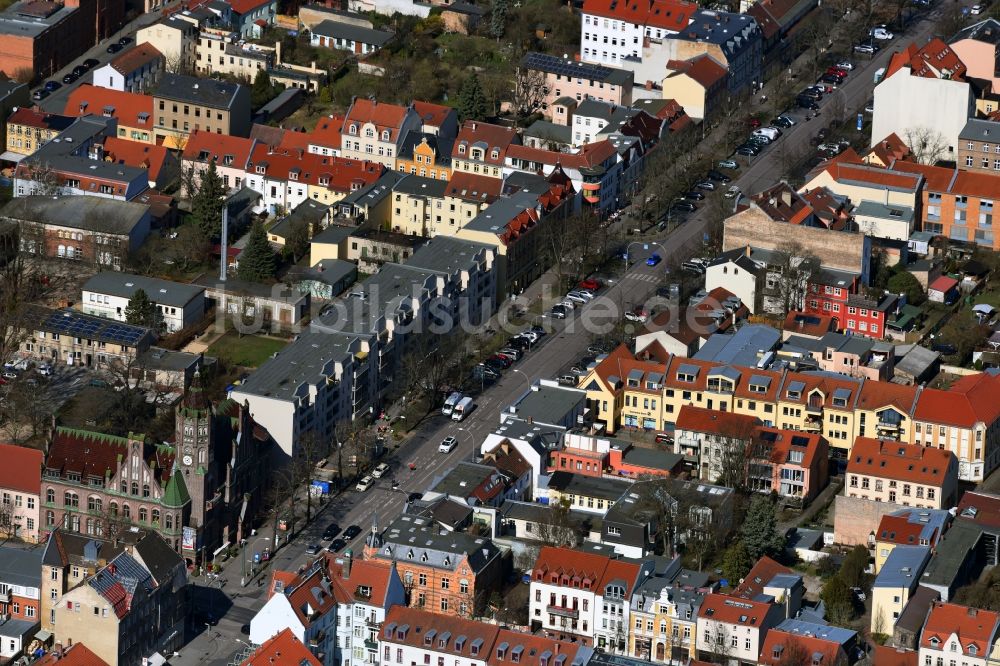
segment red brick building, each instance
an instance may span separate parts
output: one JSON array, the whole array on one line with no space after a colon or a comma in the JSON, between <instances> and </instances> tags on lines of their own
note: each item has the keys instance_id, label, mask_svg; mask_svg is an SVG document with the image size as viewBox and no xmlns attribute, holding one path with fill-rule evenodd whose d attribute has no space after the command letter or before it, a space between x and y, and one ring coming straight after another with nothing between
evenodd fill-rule
<instances>
[{"instance_id":1,"label":"red brick building","mask_svg":"<svg viewBox=\"0 0 1000 666\"><path fill-rule=\"evenodd\" d=\"M98 42L109 37L123 25L125 20L125 0L65 0L64 4L46 0L26 0L15 4L0 14L0 71L13 78L24 72L32 72L35 80L46 77L68 64Z\"/></svg>"}]
</instances>

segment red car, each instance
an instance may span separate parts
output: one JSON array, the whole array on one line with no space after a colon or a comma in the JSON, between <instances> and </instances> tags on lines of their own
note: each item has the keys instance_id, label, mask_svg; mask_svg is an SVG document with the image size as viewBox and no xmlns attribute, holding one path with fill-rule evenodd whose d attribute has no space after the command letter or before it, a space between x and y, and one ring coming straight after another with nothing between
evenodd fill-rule
<instances>
[{"instance_id":1,"label":"red car","mask_svg":"<svg viewBox=\"0 0 1000 666\"><path fill-rule=\"evenodd\" d=\"M600 282L594 279L586 279L579 282L578 286L582 289L587 289L593 291L599 290L602 286Z\"/></svg>"},{"instance_id":2,"label":"red car","mask_svg":"<svg viewBox=\"0 0 1000 666\"><path fill-rule=\"evenodd\" d=\"M826 71L826 73L838 76L845 79L848 75L848 71L844 69L834 66L830 66Z\"/></svg>"},{"instance_id":3,"label":"red car","mask_svg":"<svg viewBox=\"0 0 1000 666\"><path fill-rule=\"evenodd\" d=\"M761 127L761 121L755 118L749 118L748 121L749 126L753 129L757 129Z\"/></svg>"}]
</instances>

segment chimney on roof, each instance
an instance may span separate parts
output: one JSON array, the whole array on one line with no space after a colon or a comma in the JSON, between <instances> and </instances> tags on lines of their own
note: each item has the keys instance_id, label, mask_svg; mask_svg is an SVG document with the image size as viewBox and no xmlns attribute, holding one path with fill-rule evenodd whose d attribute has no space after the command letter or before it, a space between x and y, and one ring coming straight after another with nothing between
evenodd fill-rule
<instances>
[{"instance_id":1,"label":"chimney on roof","mask_svg":"<svg viewBox=\"0 0 1000 666\"><path fill-rule=\"evenodd\" d=\"M474 120L472 123L471 121L471 128L474 132L477 128L477 124Z\"/></svg>"},{"instance_id":2,"label":"chimney on roof","mask_svg":"<svg viewBox=\"0 0 1000 666\"><path fill-rule=\"evenodd\" d=\"M968 616L971 617L976 617L977 615L977 609L973 607L969 607L968 610Z\"/></svg>"},{"instance_id":3,"label":"chimney on roof","mask_svg":"<svg viewBox=\"0 0 1000 666\"><path fill-rule=\"evenodd\" d=\"M345 580L349 580L351 571L352 561L352 552L349 548L344 554L343 565L342 569L343 573L343 577Z\"/></svg>"}]
</instances>

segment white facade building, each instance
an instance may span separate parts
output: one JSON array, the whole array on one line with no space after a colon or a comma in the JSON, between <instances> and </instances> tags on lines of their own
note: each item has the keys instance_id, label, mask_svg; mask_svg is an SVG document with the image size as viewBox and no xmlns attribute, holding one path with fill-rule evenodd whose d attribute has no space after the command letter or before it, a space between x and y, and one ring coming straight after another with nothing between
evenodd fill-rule
<instances>
[{"instance_id":1,"label":"white facade building","mask_svg":"<svg viewBox=\"0 0 1000 666\"><path fill-rule=\"evenodd\" d=\"M131 299L138 290L143 290L156 308L156 328L169 334L198 323L206 312L205 291L202 287L142 276L115 272L102 272L89 279L82 289L81 306L84 313L126 322L126 311Z\"/></svg>"},{"instance_id":2,"label":"white facade building","mask_svg":"<svg viewBox=\"0 0 1000 666\"><path fill-rule=\"evenodd\" d=\"M700 654L711 653L725 657L732 663L756 663L768 630L783 619L783 606L766 602L759 602L721 594L711 594L706 596L701 606L697 620L696 647Z\"/></svg>"}]
</instances>

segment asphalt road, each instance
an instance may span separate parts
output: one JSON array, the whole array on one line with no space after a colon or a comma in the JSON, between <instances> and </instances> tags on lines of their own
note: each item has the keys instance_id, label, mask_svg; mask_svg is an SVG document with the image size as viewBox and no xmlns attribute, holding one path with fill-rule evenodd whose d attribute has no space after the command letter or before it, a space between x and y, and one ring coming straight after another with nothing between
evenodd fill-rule
<instances>
[{"instance_id":1,"label":"asphalt road","mask_svg":"<svg viewBox=\"0 0 1000 666\"><path fill-rule=\"evenodd\" d=\"M360 553L373 518L377 516L382 526L399 513L408 493L426 490L434 479L462 459L471 458L482 439L499 424L499 412L529 388L532 378L554 378L584 355L593 338L581 324L583 318L603 310L628 308L641 303L668 279L666 267L690 256L701 245L707 217L700 209L668 234L646 237L631 247L633 264L625 274L565 322L554 322L555 329L477 398L477 409L460 424L439 415L430 417L387 459L393 470L364 494L350 489L326 504L316 519L276 554L271 567L292 570L309 561L304 550L309 543L322 543L320 536L326 525L336 521L343 529L350 525L362 526L362 533L346 547ZM265 601L262 587L240 585L240 567L238 562L224 573L225 582L195 579L203 608L211 595L214 613L229 607L218 624L197 636L171 664L224 664L248 639L240 630ZM846 114L860 111L872 94L874 72L887 63L893 49L912 41L922 45L934 26L926 20L884 48L875 58L852 57L856 67L844 84L821 102L820 118L806 122L802 110L790 111L797 123L778 140L808 146L809 140L829 121L822 115L836 95L844 97ZM734 183L749 195L774 184L783 175L776 142L737 173ZM437 447L445 436L456 436L459 446L450 454L439 453ZM655 267L646 266L643 259L655 250L665 260ZM401 483L398 490L390 488L393 477Z\"/></svg>"}]
</instances>

